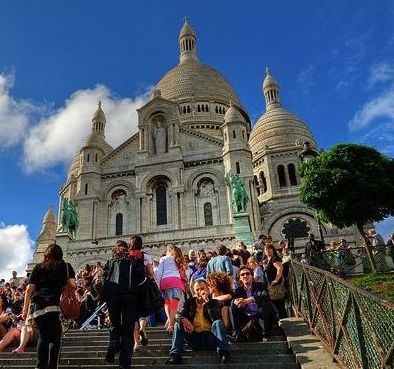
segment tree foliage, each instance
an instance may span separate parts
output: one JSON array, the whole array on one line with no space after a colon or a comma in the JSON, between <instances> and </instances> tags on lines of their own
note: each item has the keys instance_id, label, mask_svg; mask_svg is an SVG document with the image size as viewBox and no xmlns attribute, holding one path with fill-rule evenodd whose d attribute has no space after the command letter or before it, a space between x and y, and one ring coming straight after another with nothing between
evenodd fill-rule
<instances>
[{"instance_id":1,"label":"tree foliage","mask_svg":"<svg viewBox=\"0 0 394 369\"><path fill-rule=\"evenodd\" d=\"M339 144L302 164L300 168L300 175L303 179L300 191L301 202L317 210L322 218L341 228L356 224L359 228L369 222L378 222L389 216L394 214L394 160L383 155L373 148L357 144Z\"/></svg>"}]
</instances>

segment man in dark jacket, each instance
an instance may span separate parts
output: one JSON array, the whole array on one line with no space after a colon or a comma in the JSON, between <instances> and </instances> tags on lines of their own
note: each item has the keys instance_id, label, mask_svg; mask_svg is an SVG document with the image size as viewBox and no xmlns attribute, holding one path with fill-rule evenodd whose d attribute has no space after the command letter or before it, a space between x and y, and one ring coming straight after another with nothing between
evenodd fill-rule
<instances>
[{"instance_id":1,"label":"man in dark jacket","mask_svg":"<svg viewBox=\"0 0 394 369\"><path fill-rule=\"evenodd\" d=\"M246 266L241 266L239 269L239 273L241 286L236 289L234 295L234 299L232 302L231 309L233 320L234 338L235 342L246 341L249 339L242 333L242 329L253 320L259 327L263 340L266 341L270 331L273 313L273 309L269 300L267 287L266 283L253 281L253 271Z\"/></svg>"},{"instance_id":2,"label":"man in dark jacket","mask_svg":"<svg viewBox=\"0 0 394 369\"><path fill-rule=\"evenodd\" d=\"M195 280L193 287L195 297L186 300L181 311L177 315L172 340L169 359L164 363L167 365L176 365L182 363L182 358L183 348L185 341L195 350L200 350L216 348L220 363L225 363L229 356L229 349L227 340L225 327L221 315L221 306L219 302L209 296L209 290L206 280Z\"/></svg>"},{"instance_id":3,"label":"man in dark jacket","mask_svg":"<svg viewBox=\"0 0 394 369\"><path fill-rule=\"evenodd\" d=\"M135 323L138 319L137 312L137 293L139 286L146 277L143 261L137 261L131 258L128 254L128 246L125 241L117 240L112 251L112 258L105 264L103 272L103 298L106 302L108 309L110 321L109 344L105 360L109 363L114 363L116 353L120 351L119 360L119 369L131 369L132 350L134 345L134 338L133 334Z\"/></svg>"}]
</instances>

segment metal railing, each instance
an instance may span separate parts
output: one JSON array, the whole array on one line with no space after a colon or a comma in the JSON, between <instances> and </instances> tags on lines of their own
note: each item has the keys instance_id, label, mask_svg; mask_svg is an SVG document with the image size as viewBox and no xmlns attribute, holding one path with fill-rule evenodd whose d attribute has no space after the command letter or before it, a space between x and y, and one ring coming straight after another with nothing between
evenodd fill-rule
<instances>
[{"instance_id":1,"label":"metal railing","mask_svg":"<svg viewBox=\"0 0 394 369\"><path fill-rule=\"evenodd\" d=\"M92 315L82 324L79 330L82 330L80 331L87 329L92 321L97 318L98 322L97 323L97 329L100 329L101 326L100 317L102 310L106 305L106 303L104 302L96 308Z\"/></svg>"},{"instance_id":2,"label":"metal railing","mask_svg":"<svg viewBox=\"0 0 394 369\"><path fill-rule=\"evenodd\" d=\"M329 272L292 260L290 271L290 296L294 313L304 318L310 328L320 339L335 359L343 368L354 369L394 369L394 304L380 298L354 286Z\"/></svg>"}]
</instances>

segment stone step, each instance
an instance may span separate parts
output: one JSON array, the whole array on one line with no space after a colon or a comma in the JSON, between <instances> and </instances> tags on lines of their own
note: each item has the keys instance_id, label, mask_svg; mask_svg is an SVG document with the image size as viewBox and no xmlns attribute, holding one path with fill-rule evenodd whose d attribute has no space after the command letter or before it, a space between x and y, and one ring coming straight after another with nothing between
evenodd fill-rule
<instances>
[{"instance_id":1,"label":"stone step","mask_svg":"<svg viewBox=\"0 0 394 369\"><path fill-rule=\"evenodd\" d=\"M268 351L275 352L282 352L288 350L288 345L287 341L273 341L269 340L268 342L259 342L237 343L230 343L231 350L247 351L256 349L262 352ZM108 340L102 342L102 344L98 345L93 344L85 345L62 345L62 352L69 353L86 353L95 352L106 351L108 346ZM168 352L171 345L169 341L167 344L157 345L148 344L148 346L140 346L140 350L144 351L145 350L155 352L159 352L163 351ZM28 346L26 355L29 353L35 353L35 347ZM8 348L6 353L0 353L0 358L2 354L3 355L11 354L12 348ZM187 349L188 346L186 344L185 347ZM200 353L197 350L196 353Z\"/></svg>"},{"instance_id":2,"label":"stone step","mask_svg":"<svg viewBox=\"0 0 394 369\"><path fill-rule=\"evenodd\" d=\"M232 355L228 363L238 364L249 363L294 363L294 357L289 354L276 354L274 355L250 355L246 356ZM61 365L96 365L101 364L105 365L106 363L103 357L99 358L89 358L83 357L67 358L61 357L60 362ZM133 365L159 365L164 364L168 356L167 355L163 356L133 356ZM0 366L6 367L11 365L28 366L34 366L35 362L35 358L20 358L19 356L16 358L8 358L0 359ZM203 357L204 364L215 364L219 361L213 351L211 354ZM196 364L196 356L185 354L183 357L183 364Z\"/></svg>"},{"instance_id":3,"label":"stone step","mask_svg":"<svg viewBox=\"0 0 394 369\"><path fill-rule=\"evenodd\" d=\"M267 342L243 343L230 343L231 357L225 369L299 369L294 357L290 351L288 344L280 329L275 329L275 335ZM118 364L107 364L104 359L108 345L109 333L107 329L104 330L72 331L67 332L62 342L62 348L59 369L118 369ZM149 345L145 347L140 346L139 351L133 354L133 367L138 368L168 369L164 364L167 358L171 343L171 335L161 327L148 328ZM193 351L185 345L183 365L177 366L178 369L213 369L224 368L216 364L218 360L214 351ZM29 347L28 352L22 355L11 355L11 349L4 353L0 353L0 369L31 369L35 364L36 359L35 348Z\"/></svg>"},{"instance_id":4,"label":"stone step","mask_svg":"<svg viewBox=\"0 0 394 369\"><path fill-rule=\"evenodd\" d=\"M179 369L216 369L220 368L233 369L299 369L299 365L294 362L292 363L249 363L235 364L229 363L224 365L212 364L192 365L188 364L184 365L177 365L176 368ZM101 364L99 365L95 364L91 365L59 365L59 369L118 369L120 365L116 364ZM132 364L132 368L155 369L168 369L168 365L138 365ZM0 369L32 369L32 366L27 366L14 364L2 366L0 363Z\"/></svg>"},{"instance_id":5,"label":"stone step","mask_svg":"<svg viewBox=\"0 0 394 369\"><path fill-rule=\"evenodd\" d=\"M272 355L272 353L285 355L286 354L290 354L291 352L287 345L272 345L266 346L265 342L263 347L262 345L256 347L250 346L245 347L240 344L236 347L231 344L231 355ZM70 350L66 347L63 346L61 354L62 358L75 358L79 357L90 358L103 358L107 352L105 347L98 348L94 347L89 348L89 350ZM167 355L169 351L169 346L163 349L157 348L140 346L138 351L133 354L133 357L146 356L150 356L154 357L158 355ZM23 354L16 356L9 351L0 354L0 363L2 359L10 359L14 360L17 358L23 358L27 359L35 358L36 356L35 348L33 347ZM203 357L211 355L215 355L213 351L193 351L185 346L185 354L194 357Z\"/></svg>"}]
</instances>

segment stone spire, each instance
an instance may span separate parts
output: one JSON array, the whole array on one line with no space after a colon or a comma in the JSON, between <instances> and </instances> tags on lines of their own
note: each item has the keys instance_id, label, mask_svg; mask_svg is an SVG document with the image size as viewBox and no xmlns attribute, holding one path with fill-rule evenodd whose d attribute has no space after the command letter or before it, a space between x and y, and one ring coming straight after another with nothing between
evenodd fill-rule
<instances>
[{"instance_id":1,"label":"stone spire","mask_svg":"<svg viewBox=\"0 0 394 369\"><path fill-rule=\"evenodd\" d=\"M275 108L280 108L281 106L279 95L279 85L278 83L271 74L271 73L268 67L266 67L266 76L263 83L263 93L265 98L266 104L266 109L267 111L271 110Z\"/></svg>"},{"instance_id":2,"label":"stone spire","mask_svg":"<svg viewBox=\"0 0 394 369\"><path fill-rule=\"evenodd\" d=\"M98 102L98 107L92 118L92 134L97 134L104 137L105 135L105 129L106 119L105 114L101 107L101 101Z\"/></svg>"},{"instance_id":3,"label":"stone spire","mask_svg":"<svg viewBox=\"0 0 394 369\"><path fill-rule=\"evenodd\" d=\"M37 240L39 242L47 242L51 243L54 242L56 234L56 218L54 213L52 207L50 207L44 216L40 233Z\"/></svg>"},{"instance_id":4,"label":"stone spire","mask_svg":"<svg viewBox=\"0 0 394 369\"><path fill-rule=\"evenodd\" d=\"M196 45L196 36L194 30L188 22L187 18L185 17L184 23L179 35L180 55L180 64L191 60L196 61L198 60L197 56Z\"/></svg>"}]
</instances>

